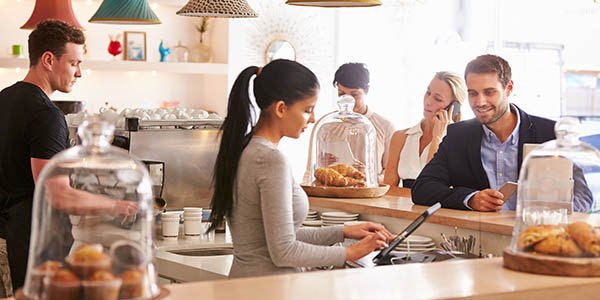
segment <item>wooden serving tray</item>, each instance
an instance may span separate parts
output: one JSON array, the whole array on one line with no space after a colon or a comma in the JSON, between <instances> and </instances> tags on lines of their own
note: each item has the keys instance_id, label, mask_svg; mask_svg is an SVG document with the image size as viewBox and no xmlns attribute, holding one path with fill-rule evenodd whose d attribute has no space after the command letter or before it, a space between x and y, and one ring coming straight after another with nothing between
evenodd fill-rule
<instances>
[{"instance_id":1,"label":"wooden serving tray","mask_svg":"<svg viewBox=\"0 0 600 300\"><path fill-rule=\"evenodd\" d=\"M312 186L308 185L302 185L302 187L306 193L310 196L320 197L341 198L374 198L383 196L389 190L389 185L380 185L379 187L369 188L343 187Z\"/></svg>"},{"instance_id":2,"label":"wooden serving tray","mask_svg":"<svg viewBox=\"0 0 600 300\"><path fill-rule=\"evenodd\" d=\"M577 258L553 256L535 253L521 252L514 251L508 247L503 251L503 263L504 267L513 270L522 272L549 275L578 277L600 277L600 258Z\"/></svg>"}]
</instances>

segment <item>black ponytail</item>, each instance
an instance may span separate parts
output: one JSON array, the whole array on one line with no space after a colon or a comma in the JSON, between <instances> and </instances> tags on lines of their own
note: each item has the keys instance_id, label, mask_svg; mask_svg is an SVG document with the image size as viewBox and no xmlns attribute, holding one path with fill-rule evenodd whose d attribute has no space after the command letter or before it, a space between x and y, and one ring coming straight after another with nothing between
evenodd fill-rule
<instances>
[{"instance_id":1,"label":"black ponytail","mask_svg":"<svg viewBox=\"0 0 600 300\"><path fill-rule=\"evenodd\" d=\"M247 133L252 111L251 102L249 98L248 90L250 78L258 72L258 67L253 66L245 69L238 76L233 86L228 99L227 115L221 127L222 132L219 150L215 164L213 182L214 191L211 203L212 210L210 218L211 224L207 232L216 229L223 221L225 216L229 216L233 206L233 186L238 167L238 163L242 152L249 142L252 133Z\"/></svg>"},{"instance_id":2,"label":"black ponytail","mask_svg":"<svg viewBox=\"0 0 600 300\"><path fill-rule=\"evenodd\" d=\"M242 71L233 85L228 102L227 116L221 128L222 132L220 147L215 164L213 182L212 212L210 218L211 224L208 231L215 229L226 217L230 217L233 207L234 182L242 152L252 137L252 130L249 130L253 107L249 97L249 81L254 74L258 74L254 81L253 90L258 107L263 110L278 101L284 101L287 106L291 105L297 101L316 95L319 89L318 80L314 73L304 66L294 61L279 59L269 63L260 72L258 67L249 67Z\"/></svg>"}]
</instances>

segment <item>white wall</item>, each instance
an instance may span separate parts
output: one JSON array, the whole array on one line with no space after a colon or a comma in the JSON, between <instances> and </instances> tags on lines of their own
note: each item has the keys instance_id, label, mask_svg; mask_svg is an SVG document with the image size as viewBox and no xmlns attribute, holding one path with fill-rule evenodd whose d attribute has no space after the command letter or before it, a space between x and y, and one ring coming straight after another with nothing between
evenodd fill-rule
<instances>
[{"instance_id":1,"label":"white wall","mask_svg":"<svg viewBox=\"0 0 600 300\"><path fill-rule=\"evenodd\" d=\"M120 109L127 107L155 107L165 100L179 100L182 107L204 108L224 114L226 105L227 75L186 75L170 73L158 73L154 75L150 72L108 72L86 69L84 60L82 66L85 71L71 93L65 94L58 92L53 95L51 99L70 99L86 101L88 110L95 111L106 102ZM87 53L84 59L109 61L113 58L106 50L109 40L108 35L120 33L124 31L145 31L147 36L147 61L158 61L160 56L157 49L161 39L169 46L176 44L180 39L184 45L192 46L200 38L193 25L200 19L178 16L174 13L185 3L172 5L162 1L153 5L155 12L162 21L162 25L115 25L91 23L87 22L102 2L98 0L88 1L74 0L73 5L75 14L80 23L84 26L87 39ZM0 40L0 56L10 56L10 45L15 44L23 44L27 54L26 43L30 31L18 29L29 18L34 5L34 0L0 0L0 19L3 30ZM207 38L215 53L215 62L228 63L228 23L226 19L213 20L213 28ZM23 78L27 70L0 69L0 86L7 86Z\"/></svg>"}]
</instances>

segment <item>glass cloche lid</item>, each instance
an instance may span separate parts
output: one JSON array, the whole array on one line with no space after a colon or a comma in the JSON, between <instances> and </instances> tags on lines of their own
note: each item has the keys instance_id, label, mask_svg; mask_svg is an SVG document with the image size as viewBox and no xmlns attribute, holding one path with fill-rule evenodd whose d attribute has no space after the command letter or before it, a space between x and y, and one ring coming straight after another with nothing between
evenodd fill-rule
<instances>
[{"instance_id":1,"label":"glass cloche lid","mask_svg":"<svg viewBox=\"0 0 600 300\"><path fill-rule=\"evenodd\" d=\"M561 257L600 257L600 233L597 229L600 223L600 151L579 140L579 121L573 118L564 118L555 124L556 139L539 145L526 156L521 167L518 185L517 208L517 218L510 249L514 252L523 252Z\"/></svg>"},{"instance_id":2,"label":"glass cloche lid","mask_svg":"<svg viewBox=\"0 0 600 300\"><path fill-rule=\"evenodd\" d=\"M133 159L123 150L109 145L115 128L110 124L95 117L83 122L77 131L83 144L59 153L49 161L38 179L34 196L32 231L27 272L24 293L28 299L149 299L160 293L156 283L156 271L152 262L152 193L149 175L143 164Z\"/></svg>"},{"instance_id":3,"label":"glass cloche lid","mask_svg":"<svg viewBox=\"0 0 600 300\"><path fill-rule=\"evenodd\" d=\"M318 186L347 187L378 187L376 149L376 131L371 122L363 115L353 112L355 101L351 95L342 95L337 102L339 110L325 116L317 122L314 129L317 133L312 136L311 146L314 150L309 157L313 160L310 163L311 169L310 176L305 176L305 184L312 184Z\"/></svg>"}]
</instances>

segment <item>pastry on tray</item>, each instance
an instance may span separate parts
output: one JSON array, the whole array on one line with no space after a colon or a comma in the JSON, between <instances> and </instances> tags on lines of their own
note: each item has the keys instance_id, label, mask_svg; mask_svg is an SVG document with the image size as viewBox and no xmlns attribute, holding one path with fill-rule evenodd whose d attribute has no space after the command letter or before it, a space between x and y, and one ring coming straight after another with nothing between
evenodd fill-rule
<instances>
[{"instance_id":1,"label":"pastry on tray","mask_svg":"<svg viewBox=\"0 0 600 300\"><path fill-rule=\"evenodd\" d=\"M92 274L87 280L83 281L84 295L85 300L117 300L119 297L119 293L121 285L121 279L117 278L110 272L106 270L99 270Z\"/></svg>"},{"instance_id":2,"label":"pastry on tray","mask_svg":"<svg viewBox=\"0 0 600 300\"><path fill-rule=\"evenodd\" d=\"M76 300L80 299L81 291L81 282L79 277L71 271L67 269L57 269L51 277L47 277L44 282L45 284L45 299L52 300Z\"/></svg>"},{"instance_id":3,"label":"pastry on tray","mask_svg":"<svg viewBox=\"0 0 600 300\"><path fill-rule=\"evenodd\" d=\"M576 222L571 224L567 227L567 231L570 235L575 241L588 255L596 257L600 256L600 236L594 229L591 225L585 222Z\"/></svg>"},{"instance_id":4,"label":"pastry on tray","mask_svg":"<svg viewBox=\"0 0 600 300\"><path fill-rule=\"evenodd\" d=\"M560 234L565 232L563 228L559 226L555 225L540 225L538 226L533 226L529 227L524 231L519 234L518 241L517 245L519 249L524 249L528 248L541 241L547 237L551 235L555 235Z\"/></svg>"},{"instance_id":5,"label":"pastry on tray","mask_svg":"<svg viewBox=\"0 0 600 300\"><path fill-rule=\"evenodd\" d=\"M111 268L111 260L109 256L103 252L102 246L98 244L92 245L84 245L80 247L72 254L65 259L74 272L83 278L85 278L99 270L107 270Z\"/></svg>"},{"instance_id":6,"label":"pastry on tray","mask_svg":"<svg viewBox=\"0 0 600 300\"><path fill-rule=\"evenodd\" d=\"M365 187L365 181L362 179L358 179L350 177L347 177L341 174L337 171L331 168L317 168L314 174L316 179L321 183L326 186L343 187Z\"/></svg>"},{"instance_id":7,"label":"pastry on tray","mask_svg":"<svg viewBox=\"0 0 600 300\"><path fill-rule=\"evenodd\" d=\"M31 275L31 279L29 289L30 293L32 293L39 297L43 294L44 289L43 278L52 276L55 272L63 267L63 265L60 261L49 260L44 262L33 268Z\"/></svg>"},{"instance_id":8,"label":"pastry on tray","mask_svg":"<svg viewBox=\"0 0 600 300\"><path fill-rule=\"evenodd\" d=\"M125 271L120 275L122 283L120 294L120 299L140 298L144 296L144 283L145 281L144 274L142 271L135 269L131 269L126 271Z\"/></svg>"},{"instance_id":9,"label":"pastry on tray","mask_svg":"<svg viewBox=\"0 0 600 300\"><path fill-rule=\"evenodd\" d=\"M365 180L365 174L353 166L345 163L340 163L333 165L332 165L328 167L338 172L342 175L346 177L352 177L350 178Z\"/></svg>"},{"instance_id":10,"label":"pastry on tray","mask_svg":"<svg viewBox=\"0 0 600 300\"><path fill-rule=\"evenodd\" d=\"M554 234L548 236L534 245L533 247L536 252L546 254L558 256L573 257L579 257L583 256L583 252L565 231L564 233Z\"/></svg>"}]
</instances>

